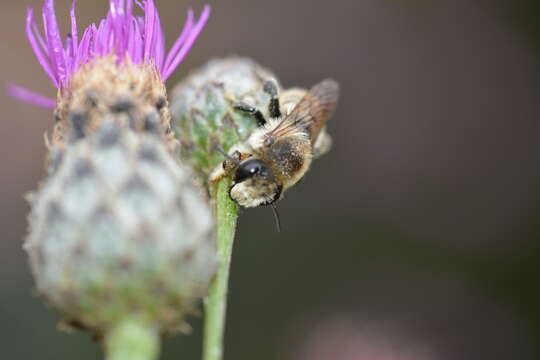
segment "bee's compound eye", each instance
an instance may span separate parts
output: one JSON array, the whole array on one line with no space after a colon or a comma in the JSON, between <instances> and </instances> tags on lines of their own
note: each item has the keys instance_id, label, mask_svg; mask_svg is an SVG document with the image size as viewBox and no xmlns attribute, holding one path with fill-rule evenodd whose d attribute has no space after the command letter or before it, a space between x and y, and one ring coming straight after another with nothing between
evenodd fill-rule
<instances>
[{"instance_id":1,"label":"bee's compound eye","mask_svg":"<svg viewBox=\"0 0 540 360\"><path fill-rule=\"evenodd\" d=\"M258 165L256 166L254 166L250 168L249 169L250 174L254 175L255 174L259 173L261 169L262 168Z\"/></svg>"},{"instance_id":2,"label":"bee's compound eye","mask_svg":"<svg viewBox=\"0 0 540 360\"><path fill-rule=\"evenodd\" d=\"M239 166L235 174L234 182L239 183L256 175L262 177L268 177L270 172L268 166L263 162L259 160L255 159L251 159L246 161Z\"/></svg>"}]
</instances>

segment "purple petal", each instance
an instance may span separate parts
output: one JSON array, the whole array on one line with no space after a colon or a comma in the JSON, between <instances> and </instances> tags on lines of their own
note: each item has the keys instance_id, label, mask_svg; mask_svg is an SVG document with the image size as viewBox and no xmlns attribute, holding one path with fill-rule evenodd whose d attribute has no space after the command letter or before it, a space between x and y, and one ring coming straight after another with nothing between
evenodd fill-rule
<instances>
[{"instance_id":1,"label":"purple petal","mask_svg":"<svg viewBox=\"0 0 540 360\"><path fill-rule=\"evenodd\" d=\"M208 19L210 12L210 6L205 7L198 21L194 23L193 11L189 9L185 26L168 54L165 53L165 39L159 14L153 0L109 0L109 10L106 17L99 22L99 27L94 24L86 28L79 39L76 11L77 0L72 0L69 16L71 21L71 34L65 38L65 47L63 43L54 8L54 0L44 0L43 11L43 35L39 30L34 17L32 9L28 10L26 20L26 34L38 61L57 87L61 88L67 86L70 76L82 66L97 57L106 56L114 51L119 65L128 55L134 64L141 64L143 61L154 64L164 80L170 76L186 56ZM143 11L144 16L134 16L133 11L134 3Z\"/></svg>"},{"instance_id":2,"label":"purple petal","mask_svg":"<svg viewBox=\"0 0 540 360\"><path fill-rule=\"evenodd\" d=\"M123 26L125 33L124 32L125 42L125 46L123 50L124 52L124 57L128 49L130 36L131 36L132 25L131 23L133 15L132 16L133 8L133 3L131 0L127 0L126 8L123 20L122 21Z\"/></svg>"},{"instance_id":3,"label":"purple petal","mask_svg":"<svg viewBox=\"0 0 540 360\"><path fill-rule=\"evenodd\" d=\"M145 20L144 18L140 16L136 16L135 18L141 31L141 33L144 33L145 24Z\"/></svg>"},{"instance_id":4,"label":"purple petal","mask_svg":"<svg viewBox=\"0 0 540 360\"><path fill-rule=\"evenodd\" d=\"M162 29L159 14L160 13L156 12L156 32L155 39L156 37L155 54L155 64L159 72L161 72L163 66L163 62L165 55L165 36Z\"/></svg>"},{"instance_id":5,"label":"purple petal","mask_svg":"<svg viewBox=\"0 0 540 360\"><path fill-rule=\"evenodd\" d=\"M70 33L66 38L65 44L66 43L65 49L64 56L66 63L66 68L70 71L72 63L73 57L73 39L71 35Z\"/></svg>"},{"instance_id":6,"label":"purple petal","mask_svg":"<svg viewBox=\"0 0 540 360\"><path fill-rule=\"evenodd\" d=\"M163 80L166 81L175 70L190 50L196 39L202 30L208 19L211 11L210 6L206 5L197 23L193 28L185 42L180 50L171 63L169 67L166 71L162 76Z\"/></svg>"},{"instance_id":7,"label":"purple petal","mask_svg":"<svg viewBox=\"0 0 540 360\"><path fill-rule=\"evenodd\" d=\"M124 10L125 9L123 0L111 0L110 3L110 10L109 15L112 27L111 32L111 40L113 41L113 45L119 58L122 58L125 52L125 48L126 46L124 36L125 38L124 29L123 31L125 15Z\"/></svg>"},{"instance_id":8,"label":"purple petal","mask_svg":"<svg viewBox=\"0 0 540 360\"><path fill-rule=\"evenodd\" d=\"M47 74L52 80L56 87L58 87L59 83L57 78L52 70L51 65L47 57L43 53L33 31L33 28L37 28L33 14L33 9L27 9L26 28L26 34L29 41L32 49L38 61ZM44 41L39 37L40 41Z\"/></svg>"},{"instance_id":9,"label":"purple petal","mask_svg":"<svg viewBox=\"0 0 540 360\"><path fill-rule=\"evenodd\" d=\"M60 32L56 18L54 6L54 0L45 0L43 11L47 42L49 47L49 53L53 71L55 71L60 83L62 83L66 80L67 74L62 43L60 36Z\"/></svg>"},{"instance_id":10,"label":"purple petal","mask_svg":"<svg viewBox=\"0 0 540 360\"><path fill-rule=\"evenodd\" d=\"M54 99L38 94L27 89L13 84L9 84L7 88L7 92L12 96L18 99L41 107L48 108L56 108L56 102Z\"/></svg>"},{"instance_id":11,"label":"purple petal","mask_svg":"<svg viewBox=\"0 0 540 360\"><path fill-rule=\"evenodd\" d=\"M193 23L194 14L192 9L188 9L187 19L183 29L180 35L173 45L165 61L164 68L164 72L170 67L170 63L173 61L175 56L181 47L188 35L191 31Z\"/></svg>"},{"instance_id":12,"label":"purple petal","mask_svg":"<svg viewBox=\"0 0 540 360\"><path fill-rule=\"evenodd\" d=\"M139 27L139 22L134 19L132 23L133 23L132 31L133 37L133 49L130 53L130 55L134 64L139 64L142 62L142 58L143 54L144 44L142 40L142 33Z\"/></svg>"},{"instance_id":13,"label":"purple petal","mask_svg":"<svg viewBox=\"0 0 540 360\"><path fill-rule=\"evenodd\" d=\"M144 7L142 3L138 0L134 0L136 4L140 9L144 11Z\"/></svg>"},{"instance_id":14,"label":"purple petal","mask_svg":"<svg viewBox=\"0 0 540 360\"><path fill-rule=\"evenodd\" d=\"M94 42L94 49L96 54L100 56L106 55L105 49L106 47L106 20L102 19L98 27L94 37L95 41Z\"/></svg>"},{"instance_id":15,"label":"purple petal","mask_svg":"<svg viewBox=\"0 0 540 360\"><path fill-rule=\"evenodd\" d=\"M31 26L33 34L37 37L38 40L42 50L47 54L48 54L48 48L46 43L41 34L35 21L35 19L33 19L33 22Z\"/></svg>"},{"instance_id":16,"label":"purple petal","mask_svg":"<svg viewBox=\"0 0 540 360\"><path fill-rule=\"evenodd\" d=\"M154 43L155 19L155 15L156 9L153 0L147 0L145 3L145 23L144 40L145 44L144 49L144 60L147 61L149 60L151 56L152 44Z\"/></svg>"},{"instance_id":17,"label":"purple petal","mask_svg":"<svg viewBox=\"0 0 540 360\"><path fill-rule=\"evenodd\" d=\"M73 0L72 2L72 6L70 11L71 23L71 35L73 40L72 45L72 51L73 55L77 50L78 46L78 30L76 18L76 12L75 14L77 0Z\"/></svg>"},{"instance_id":18,"label":"purple petal","mask_svg":"<svg viewBox=\"0 0 540 360\"><path fill-rule=\"evenodd\" d=\"M89 38L89 43L88 52L85 54L86 56L82 62L81 65L83 65L88 62L94 57L97 55L96 48L97 28L95 24L92 24L90 27L91 31L90 32L91 36Z\"/></svg>"},{"instance_id":19,"label":"purple petal","mask_svg":"<svg viewBox=\"0 0 540 360\"><path fill-rule=\"evenodd\" d=\"M75 62L75 66L74 70L78 69L81 65L85 63L89 57L90 48L91 44L91 39L93 36L93 26L87 28L84 33L81 42L77 51Z\"/></svg>"},{"instance_id":20,"label":"purple petal","mask_svg":"<svg viewBox=\"0 0 540 360\"><path fill-rule=\"evenodd\" d=\"M105 52L104 56L112 52L115 48L118 39L120 38L116 36L115 31L114 23L111 14L109 14L106 19L106 23L105 21L106 26L105 31L106 31L104 36L105 38L104 42L105 44ZM116 52L117 55L122 56L120 55L122 54L117 51Z\"/></svg>"}]
</instances>

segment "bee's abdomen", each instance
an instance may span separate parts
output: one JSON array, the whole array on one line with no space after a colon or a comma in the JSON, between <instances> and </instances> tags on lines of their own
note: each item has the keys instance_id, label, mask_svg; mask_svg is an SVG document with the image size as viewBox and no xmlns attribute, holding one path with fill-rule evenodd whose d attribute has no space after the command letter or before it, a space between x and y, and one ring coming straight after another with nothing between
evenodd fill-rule
<instances>
[{"instance_id":1,"label":"bee's abdomen","mask_svg":"<svg viewBox=\"0 0 540 360\"><path fill-rule=\"evenodd\" d=\"M303 137L299 138L295 138L289 137L273 144L267 153L268 158L268 162L276 167L275 171L278 176L283 177L284 182L288 182L285 187L291 186L299 180L308 168L311 161L311 145L309 140Z\"/></svg>"}]
</instances>

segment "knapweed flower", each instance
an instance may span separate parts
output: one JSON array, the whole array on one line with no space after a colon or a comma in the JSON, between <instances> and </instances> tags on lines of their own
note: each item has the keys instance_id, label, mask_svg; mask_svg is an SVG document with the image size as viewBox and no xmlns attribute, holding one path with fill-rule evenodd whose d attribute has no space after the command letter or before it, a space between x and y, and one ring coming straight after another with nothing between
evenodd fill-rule
<instances>
[{"instance_id":1,"label":"knapweed flower","mask_svg":"<svg viewBox=\"0 0 540 360\"><path fill-rule=\"evenodd\" d=\"M110 8L106 18L97 25L93 24L84 31L80 40L75 12L77 0L73 0L70 13L71 21L71 33L67 35L63 44L54 8L54 0L45 0L43 10L44 32L39 31L32 8L28 9L26 19L26 34L32 48L40 64L58 89L68 87L70 76L80 68L93 60L113 54L119 63L128 59L134 64L153 63L164 81L168 79L186 56L203 28L210 14L210 6L205 7L198 21L194 22L194 12L189 9L186 23L180 35L168 53L165 52L165 37L161 26L159 14L153 0L134 1L144 12L144 16L133 16L134 0L110 0ZM42 106L43 99L34 99L31 93L18 87L13 87L13 94L25 100Z\"/></svg>"},{"instance_id":2,"label":"knapweed flower","mask_svg":"<svg viewBox=\"0 0 540 360\"><path fill-rule=\"evenodd\" d=\"M77 0L73 0L70 13L71 23L71 33L62 40L55 13L54 0L44 0L43 13L43 33L39 30L33 9L28 9L26 20L26 35L39 63L58 89L57 100L49 99L17 86L10 86L9 91L14 96L34 104L49 107L56 107L56 120L61 123L71 116L76 118L77 123L87 129L96 128L98 124L91 124L98 116L104 118L113 113L125 113L130 126L137 128L145 126L144 121L156 115L148 112L151 108L156 110L166 131L169 127L169 118L167 106L166 90L163 84L173 73L188 53L206 23L210 13L210 7L206 5L197 21L192 10L188 10L186 24L167 54L165 50L165 38L157 9L153 0L110 0L108 15L97 24L91 24L80 36L75 13ZM65 134L61 131L74 126L64 123L56 126L53 139L65 139ZM135 16L135 7L139 7L144 16Z\"/></svg>"}]
</instances>

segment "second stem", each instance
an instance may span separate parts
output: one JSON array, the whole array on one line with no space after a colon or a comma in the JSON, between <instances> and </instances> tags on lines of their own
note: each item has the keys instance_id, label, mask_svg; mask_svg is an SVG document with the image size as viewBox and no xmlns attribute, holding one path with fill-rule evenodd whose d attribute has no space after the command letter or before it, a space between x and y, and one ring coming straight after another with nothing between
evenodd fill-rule
<instances>
[{"instance_id":1,"label":"second stem","mask_svg":"<svg viewBox=\"0 0 540 360\"><path fill-rule=\"evenodd\" d=\"M229 198L229 187L230 179L225 178L216 183L213 193L216 208L217 230L217 250L218 258L220 262L217 274L210 288L204 305L205 311L203 349L203 360L221 360L223 356L223 342L225 327L227 301L228 283L231 259L238 214L238 210L237 205Z\"/></svg>"}]
</instances>

